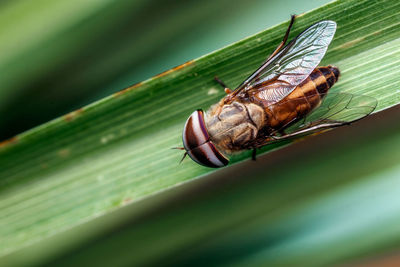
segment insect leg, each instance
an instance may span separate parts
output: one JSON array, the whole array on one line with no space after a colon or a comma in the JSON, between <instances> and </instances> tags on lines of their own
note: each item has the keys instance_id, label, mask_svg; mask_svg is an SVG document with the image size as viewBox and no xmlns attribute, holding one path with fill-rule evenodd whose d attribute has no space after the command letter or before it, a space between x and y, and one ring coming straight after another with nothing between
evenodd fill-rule
<instances>
[{"instance_id":1,"label":"insect leg","mask_svg":"<svg viewBox=\"0 0 400 267\"><path fill-rule=\"evenodd\" d=\"M187 155L187 152L185 152L182 158L179 163L180 164L181 164Z\"/></svg>"},{"instance_id":2,"label":"insect leg","mask_svg":"<svg viewBox=\"0 0 400 267\"><path fill-rule=\"evenodd\" d=\"M252 160L255 161L256 161L256 148L253 148L252 155Z\"/></svg>"},{"instance_id":3,"label":"insect leg","mask_svg":"<svg viewBox=\"0 0 400 267\"><path fill-rule=\"evenodd\" d=\"M214 78L215 82L216 81L223 87L226 94L230 94L232 91L232 90L228 88L224 82L220 80L216 75Z\"/></svg>"},{"instance_id":4,"label":"insect leg","mask_svg":"<svg viewBox=\"0 0 400 267\"><path fill-rule=\"evenodd\" d=\"M288 139L296 137L300 137L302 136L320 132L329 129L337 127L344 125L349 125L352 123L350 122L340 121L325 119L315 122L315 125L306 126L295 131L289 134L284 135L277 138L277 140L281 140Z\"/></svg>"},{"instance_id":5,"label":"insect leg","mask_svg":"<svg viewBox=\"0 0 400 267\"><path fill-rule=\"evenodd\" d=\"M292 27L296 16L294 15L291 16L291 21L288 27L284 37L282 41L275 50L267 59L266 61L267 61L277 54L280 50L286 43L289 36L290 31Z\"/></svg>"}]
</instances>

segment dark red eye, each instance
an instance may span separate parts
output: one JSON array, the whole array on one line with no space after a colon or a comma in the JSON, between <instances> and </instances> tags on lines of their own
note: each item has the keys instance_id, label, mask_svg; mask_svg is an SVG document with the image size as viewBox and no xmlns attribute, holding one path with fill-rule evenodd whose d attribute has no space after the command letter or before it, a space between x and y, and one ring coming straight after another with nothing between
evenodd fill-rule
<instances>
[{"instance_id":1,"label":"dark red eye","mask_svg":"<svg viewBox=\"0 0 400 267\"><path fill-rule=\"evenodd\" d=\"M183 144L185 149L190 157L196 162L202 165L215 168L222 167L227 165L229 161L223 154L219 152L215 146L209 139L209 135L205 125L204 114L202 110L197 110L192 113L186 122L183 132Z\"/></svg>"},{"instance_id":2,"label":"dark red eye","mask_svg":"<svg viewBox=\"0 0 400 267\"><path fill-rule=\"evenodd\" d=\"M209 141L191 150L187 151L187 152L191 159L200 164L207 167L216 168L222 167L227 165L229 161L226 157L219 152L211 141Z\"/></svg>"},{"instance_id":3,"label":"dark red eye","mask_svg":"<svg viewBox=\"0 0 400 267\"><path fill-rule=\"evenodd\" d=\"M205 143L209 140L209 136L206 128L204 119L204 115L202 110L196 110L191 114L186 122L183 132L183 136L182 136L184 148L188 151L197 147Z\"/></svg>"}]
</instances>

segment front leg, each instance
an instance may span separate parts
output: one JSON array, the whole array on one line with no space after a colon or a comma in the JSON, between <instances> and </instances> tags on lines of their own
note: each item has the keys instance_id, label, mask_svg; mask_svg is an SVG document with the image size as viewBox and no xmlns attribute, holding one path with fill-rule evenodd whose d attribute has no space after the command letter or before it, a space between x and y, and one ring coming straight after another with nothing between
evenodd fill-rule
<instances>
[{"instance_id":1,"label":"front leg","mask_svg":"<svg viewBox=\"0 0 400 267\"><path fill-rule=\"evenodd\" d=\"M215 82L216 81L223 87L226 94L228 94L232 93L232 90L227 87L224 82L220 80L216 75L214 78Z\"/></svg>"}]
</instances>

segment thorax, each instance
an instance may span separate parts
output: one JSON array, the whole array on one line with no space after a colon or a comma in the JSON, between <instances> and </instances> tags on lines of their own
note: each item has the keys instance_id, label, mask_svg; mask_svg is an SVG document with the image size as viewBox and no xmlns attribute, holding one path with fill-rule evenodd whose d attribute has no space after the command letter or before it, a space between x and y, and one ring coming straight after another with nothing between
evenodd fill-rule
<instances>
[{"instance_id":1,"label":"thorax","mask_svg":"<svg viewBox=\"0 0 400 267\"><path fill-rule=\"evenodd\" d=\"M211 107L206 116L206 125L210 138L217 147L227 153L230 153L244 149L245 145L256 138L260 129L265 125L265 112L261 107L253 103L243 103L238 101L234 101L228 104L223 104L219 103Z\"/></svg>"}]
</instances>

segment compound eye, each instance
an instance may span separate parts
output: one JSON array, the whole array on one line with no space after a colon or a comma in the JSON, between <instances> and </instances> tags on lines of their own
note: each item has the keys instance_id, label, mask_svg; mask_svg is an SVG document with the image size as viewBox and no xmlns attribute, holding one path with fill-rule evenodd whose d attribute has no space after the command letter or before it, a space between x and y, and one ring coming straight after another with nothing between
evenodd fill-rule
<instances>
[{"instance_id":1,"label":"compound eye","mask_svg":"<svg viewBox=\"0 0 400 267\"><path fill-rule=\"evenodd\" d=\"M207 167L216 168L222 167L227 165L229 161L222 153L220 153L211 141L209 141L191 150L186 151L188 154L192 159L193 160L199 164Z\"/></svg>"},{"instance_id":2,"label":"compound eye","mask_svg":"<svg viewBox=\"0 0 400 267\"><path fill-rule=\"evenodd\" d=\"M186 122L183 132L182 136L184 148L189 151L205 143L209 140L209 136L206 128L204 118L204 114L202 110L196 110L191 114Z\"/></svg>"}]
</instances>

